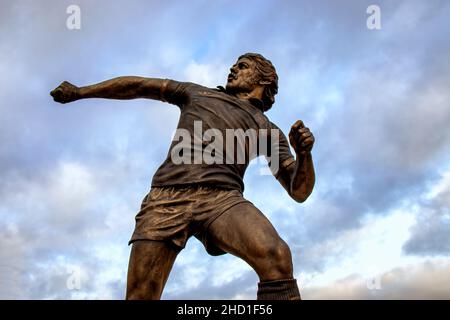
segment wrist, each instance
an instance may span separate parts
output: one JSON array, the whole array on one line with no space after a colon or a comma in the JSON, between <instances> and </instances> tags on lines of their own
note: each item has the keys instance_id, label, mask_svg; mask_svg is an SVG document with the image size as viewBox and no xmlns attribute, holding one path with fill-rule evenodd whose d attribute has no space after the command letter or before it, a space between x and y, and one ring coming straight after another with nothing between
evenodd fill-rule
<instances>
[{"instance_id":1,"label":"wrist","mask_svg":"<svg viewBox=\"0 0 450 320\"><path fill-rule=\"evenodd\" d=\"M75 91L75 93L74 95L76 100L88 97L87 90L86 91L85 87L77 87Z\"/></svg>"},{"instance_id":2,"label":"wrist","mask_svg":"<svg viewBox=\"0 0 450 320\"><path fill-rule=\"evenodd\" d=\"M311 155L311 150L299 150L301 151L296 151L296 153L297 159L302 158L304 158Z\"/></svg>"}]
</instances>

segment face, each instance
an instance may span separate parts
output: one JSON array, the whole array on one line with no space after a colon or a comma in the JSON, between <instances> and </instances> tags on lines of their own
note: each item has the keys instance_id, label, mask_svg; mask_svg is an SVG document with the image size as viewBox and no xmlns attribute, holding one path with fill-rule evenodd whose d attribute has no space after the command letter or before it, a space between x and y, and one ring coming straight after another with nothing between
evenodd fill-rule
<instances>
[{"instance_id":1,"label":"face","mask_svg":"<svg viewBox=\"0 0 450 320\"><path fill-rule=\"evenodd\" d=\"M251 92L255 87L259 86L258 81L258 75L255 62L247 58L240 58L230 69L230 73L228 76L226 88L228 91L237 92Z\"/></svg>"}]
</instances>

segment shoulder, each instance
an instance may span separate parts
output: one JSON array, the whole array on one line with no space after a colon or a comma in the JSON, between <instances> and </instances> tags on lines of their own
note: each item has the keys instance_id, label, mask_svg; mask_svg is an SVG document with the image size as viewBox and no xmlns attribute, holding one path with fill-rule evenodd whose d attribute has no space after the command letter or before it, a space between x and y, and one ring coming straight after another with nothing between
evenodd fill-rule
<instances>
[{"instance_id":1,"label":"shoulder","mask_svg":"<svg viewBox=\"0 0 450 320\"><path fill-rule=\"evenodd\" d=\"M165 82L168 88L169 87L175 89L182 90L193 89L197 89L206 88L198 84L191 82L180 81L168 79L166 79Z\"/></svg>"},{"instance_id":2,"label":"shoulder","mask_svg":"<svg viewBox=\"0 0 450 320\"><path fill-rule=\"evenodd\" d=\"M197 93L207 89L209 89L196 83L179 81L169 79L165 79L162 84L160 93L162 100L170 103L177 104L185 103L189 98Z\"/></svg>"},{"instance_id":3,"label":"shoulder","mask_svg":"<svg viewBox=\"0 0 450 320\"><path fill-rule=\"evenodd\" d=\"M268 117L265 115L264 115L266 118L268 122L268 125L270 129L278 130L282 131L281 130L274 122L270 121Z\"/></svg>"},{"instance_id":4,"label":"shoulder","mask_svg":"<svg viewBox=\"0 0 450 320\"><path fill-rule=\"evenodd\" d=\"M285 141L287 144L287 138L284 132L274 123L269 120L270 135L273 136L273 135L277 137L278 137L279 140L284 143Z\"/></svg>"}]
</instances>

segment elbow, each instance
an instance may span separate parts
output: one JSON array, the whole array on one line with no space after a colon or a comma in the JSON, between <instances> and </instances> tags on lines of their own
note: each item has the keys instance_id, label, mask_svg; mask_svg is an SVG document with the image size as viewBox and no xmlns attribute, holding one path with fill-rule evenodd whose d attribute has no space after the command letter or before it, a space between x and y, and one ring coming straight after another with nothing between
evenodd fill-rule
<instances>
[{"instance_id":1,"label":"elbow","mask_svg":"<svg viewBox=\"0 0 450 320\"><path fill-rule=\"evenodd\" d=\"M292 199L296 201L298 203L302 203L306 201L307 200L311 193L301 193L297 194L293 194L291 195Z\"/></svg>"},{"instance_id":2,"label":"elbow","mask_svg":"<svg viewBox=\"0 0 450 320\"><path fill-rule=\"evenodd\" d=\"M306 183L298 187L291 186L291 191L290 195L296 202L301 203L305 202L308 199L312 192L314 187L314 179L311 181L310 179L309 183Z\"/></svg>"}]
</instances>

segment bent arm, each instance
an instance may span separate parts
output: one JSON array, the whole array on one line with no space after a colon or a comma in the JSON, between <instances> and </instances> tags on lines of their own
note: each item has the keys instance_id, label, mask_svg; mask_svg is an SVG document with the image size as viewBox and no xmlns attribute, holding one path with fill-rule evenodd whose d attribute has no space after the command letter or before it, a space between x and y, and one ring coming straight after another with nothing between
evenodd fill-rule
<instances>
[{"instance_id":1,"label":"bent arm","mask_svg":"<svg viewBox=\"0 0 450 320\"><path fill-rule=\"evenodd\" d=\"M309 197L313 190L315 182L315 174L312 156L310 152L306 152L298 154L297 153L296 160L291 162L288 166L281 166L277 175L277 179L295 201L300 202L304 202Z\"/></svg>"},{"instance_id":2,"label":"bent arm","mask_svg":"<svg viewBox=\"0 0 450 320\"><path fill-rule=\"evenodd\" d=\"M284 136L280 141L280 147L283 151L283 160L276 176L277 179L295 201L299 202L303 202L311 195L315 182L315 171L311 151L315 141L315 139L309 128L305 127L301 120L297 120L291 128L289 135L289 142L295 151L296 157L295 159L289 151L289 147Z\"/></svg>"}]
</instances>

